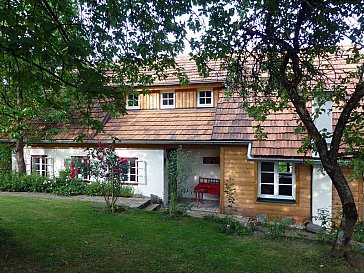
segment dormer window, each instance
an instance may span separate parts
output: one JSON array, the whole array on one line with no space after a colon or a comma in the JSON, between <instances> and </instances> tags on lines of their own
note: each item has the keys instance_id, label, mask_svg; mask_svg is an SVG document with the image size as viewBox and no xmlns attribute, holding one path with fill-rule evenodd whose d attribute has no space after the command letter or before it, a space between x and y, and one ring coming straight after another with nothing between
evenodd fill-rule
<instances>
[{"instance_id":1,"label":"dormer window","mask_svg":"<svg viewBox=\"0 0 364 273\"><path fill-rule=\"evenodd\" d=\"M198 91L197 102L197 107L213 107L213 93L212 91L204 90L202 91Z\"/></svg>"},{"instance_id":2,"label":"dormer window","mask_svg":"<svg viewBox=\"0 0 364 273\"><path fill-rule=\"evenodd\" d=\"M163 109L175 108L175 92L162 92L161 95L161 103L160 108Z\"/></svg>"},{"instance_id":3,"label":"dormer window","mask_svg":"<svg viewBox=\"0 0 364 273\"><path fill-rule=\"evenodd\" d=\"M129 94L127 97L126 105L126 109L140 109L140 105L139 96L138 94Z\"/></svg>"}]
</instances>

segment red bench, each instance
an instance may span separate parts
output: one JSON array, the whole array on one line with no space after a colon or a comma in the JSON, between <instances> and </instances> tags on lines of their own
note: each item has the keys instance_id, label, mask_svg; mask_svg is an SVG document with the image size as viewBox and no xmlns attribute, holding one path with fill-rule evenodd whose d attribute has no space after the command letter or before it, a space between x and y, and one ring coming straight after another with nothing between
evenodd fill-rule
<instances>
[{"instance_id":1,"label":"red bench","mask_svg":"<svg viewBox=\"0 0 364 273\"><path fill-rule=\"evenodd\" d=\"M210 178L199 177L199 183L194 187L194 191L196 195L196 200L201 201L203 201L203 194L205 193L220 196L220 179L216 179Z\"/></svg>"}]
</instances>

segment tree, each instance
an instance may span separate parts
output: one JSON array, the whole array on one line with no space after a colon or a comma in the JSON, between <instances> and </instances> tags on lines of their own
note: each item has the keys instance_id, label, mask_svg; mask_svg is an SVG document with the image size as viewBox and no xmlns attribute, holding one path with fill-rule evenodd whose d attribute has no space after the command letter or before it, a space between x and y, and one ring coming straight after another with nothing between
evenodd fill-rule
<instances>
[{"instance_id":1,"label":"tree","mask_svg":"<svg viewBox=\"0 0 364 273\"><path fill-rule=\"evenodd\" d=\"M26 172L23 153L24 142L33 137L30 133L43 133L44 127L33 126L35 121L49 123L58 122L67 123L76 121L97 130L101 129L101 123L93 118L90 110L95 103L111 113L125 113L124 101L125 93L132 91L135 84L142 86L152 82L157 78L164 77L164 68L175 67L174 56L183 50L183 40L185 30L175 17L185 10L181 6L181 11L174 11L172 4L160 0L152 2L140 0L123 1L63 0L6 0L0 2L0 96L1 100L0 119L0 130L16 141L16 154L19 172Z\"/></svg>"},{"instance_id":2,"label":"tree","mask_svg":"<svg viewBox=\"0 0 364 273\"><path fill-rule=\"evenodd\" d=\"M189 20L190 29L202 33L201 38L190 40L194 58L203 72L208 73L208 61L217 59L222 60L224 68L228 71L227 84L230 91L237 92L243 99L242 105L252 117L259 121L264 121L269 112L292 108L298 115L301 123L301 132L308 135L302 149L316 150L319 154L323 167L331 179L340 197L343 213L337 237L331 253L335 257L342 257L347 254L354 227L358 219L358 213L351 190L343 173L340 162L350 156L355 172L362 174L363 160L363 144L364 122L362 117L364 92L363 67L360 63L363 59L364 23L364 6L362 1L285 0L281 1L223 1L196 0L196 7ZM322 104L331 99L340 115L332 134L317 128L314 120L318 113L323 111ZM354 70L346 71L339 67L333 66L332 59L344 59L346 63L357 64ZM350 48L346 51L339 45L345 40L349 40ZM315 98L316 115L311 115L310 108ZM330 148L327 144L327 138L332 138Z\"/></svg>"},{"instance_id":3,"label":"tree","mask_svg":"<svg viewBox=\"0 0 364 273\"><path fill-rule=\"evenodd\" d=\"M111 209L112 213L115 213L115 206L117 199L120 195L123 186L123 182L127 180L130 167L129 161L127 159L118 157L113 146L111 145L106 147L101 143L99 143L97 148L90 148L88 155L88 160L82 164L79 171L83 173L87 173L94 178L96 183L99 183L104 198L106 203L107 207ZM75 164L72 160L71 164L70 175L71 178L75 178Z\"/></svg>"}]
</instances>

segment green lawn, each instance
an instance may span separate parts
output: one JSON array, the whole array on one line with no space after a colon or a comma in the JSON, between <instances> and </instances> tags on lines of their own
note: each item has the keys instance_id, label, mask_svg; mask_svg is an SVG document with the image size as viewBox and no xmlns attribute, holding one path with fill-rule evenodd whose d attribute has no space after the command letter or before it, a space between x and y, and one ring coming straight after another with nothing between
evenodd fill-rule
<instances>
[{"instance_id":1,"label":"green lawn","mask_svg":"<svg viewBox=\"0 0 364 273\"><path fill-rule=\"evenodd\" d=\"M325 244L308 242L303 240L272 240L264 238L228 236L220 232L220 225L202 219L184 218L176 220L167 220L163 213L150 213L138 210L131 210L113 215L105 211L100 204L87 203L79 201L0 196L0 272L93 272L97 273L106 272L354 272L344 261L335 261L328 257L330 246Z\"/></svg>"}]
</instances>

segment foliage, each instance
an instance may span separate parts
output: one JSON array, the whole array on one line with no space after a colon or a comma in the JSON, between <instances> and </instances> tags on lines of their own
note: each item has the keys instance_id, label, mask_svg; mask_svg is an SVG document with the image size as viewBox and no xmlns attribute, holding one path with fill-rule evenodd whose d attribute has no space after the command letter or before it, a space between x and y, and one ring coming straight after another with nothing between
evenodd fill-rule
<instances>
[{"instance_id":1,"label":"foliage","mask_svg":"<svg viewBox=\"0 0 364 273\"><path fill-rule=\"evenodd\" d=\"M14 173L0 173L0 191L23 192L45 192L47 187L48 179L37 174L28 175L24 174Z\"/></svg>"},{"instance_id":2,"label":"foliage","mask_svg":"<svg viewBox=\"0 0 364 273\"><path fill-rule=\"evenodd\" d=\"M292 224L292 220L289 218L280 218L276 220L270 221L267 219L264 223L265 225L268 229L268 235L275 239L282 237L286 235L287 228Z\"/></svg>"},{"instance_id":3,"label":"foliage","mask_svg":"<svg viewBox=\"0 0 364 273\"><path fill-rule=\"evenodd\" d=\"M88 155L89 161L83 162L82 173L89 173L101 187L101 191L106 203L107 207L111 209L114 214L115 208L115 204L118 196L119 196L124 192L129 192L127 188L123 188L122 183L127 180L128 176L127 175L129 171L130 165L128 160L117 156L115 149L111 144L107 148L100 142L97 148L91 148ZM74 176L74 163L71 161L71 172L70 177Z\"/></svg>"},{"instance_id":4,"label":"foliage","mask_svg":"<svg viewBox=\"0 0 364 273\"><path fill-rule=\"evenodd\" d=\"M102 196L102 188L100 184L96 182L92 182L88 184L86 184L85 193L86 195L91 196Z\"/></svg>"},{"instance_id":5,"label":"foliage","mask_svg":"<svg viewBox=\"0 0 364 273\"><path fill-rule=\"evenodd\" d=\"M102 196L103 190L102 186L98 183L92 183L88 184L80 179L70 179L68 171L62 171L58 177L52 178L43 177L36 173L30 175L15 173L0 173L0 191L21 192L31 192L48 193L65 196L81 195L98 196ZM134 193L132 186L122 186L118 193L118 197L132 197Z\"/></svg>"},{"instance_id":6,"label":"foliage","mask_svg":"<svg viewBox=\"0 0 364 273\"><path fill-rule=\"evenodd\" d=\"M359 242L364 243L364 223L362 222L358 222L355 227L354 234L353 233L353 238L354 240Z\"/></svg>"},{"instance_id":7,"label":"foliage","mask_svg":"<svg viewBox=\"0 0 364 273\"><path fill-rule=\"evenodd\" d=\"M11 158L12 148L13 148L11 144L4 143L0 143L0 173L7 172L11 172L12 166Z\"/></svg>"},{"instance_id":8,"label":"foliage","mask_svg":"<svg viewBox=\"0 0 364 273\"><path fill-rule=\"evenodd\" d=\"M193 157L190 152L183 150L181 145L176 149L170 150L168 154L167 170L168 180L169 199L168 206L168 212L170 216L176 215L180 214L179 210L180 210L184 207L178 207L178 203L183 194L184 193L188 192L188 187L187 182L192 176L196 163L196 157Z\"/></svg>"},{"instance_id":9,"label":"foliage","mask_svg":"<svg viewBox=\"0 0 364 273\"><path fill-rule=\"evenodd\" d=\"M239 221L230 216L223 217L219 217L214 215L208 215L203 217L205 218L203 219L210 221L218 223L221 225L221 232L229 235L245 236L254 234L253 233L253 231L251 227L246 226L242 225Z\"/></svg>"},{"instance_id":10,"label":"foliage","mask_svg":"<svg viewBox=\"0 0 364 273\"><path fill-rule=\"evenodd\" d=\"M121 188L118 196L121 197L132 197L134 194L134 188L131 186L127 186L123 185Z\"/></svg>"},{"instance_id":11,"label":"foliage","mask_svg":"<svg viewBox=\"0 0 364 273\"><path fill-rule=\"evenodd\" d=\"M53 180L49 185L51 189L51 193L58 195L68 196L79 195L84 193L86 188L86 184L80 179L72 179L68 176L68 172L64 171L59 173L61 174Z\"/></svg>"},{"instance_id":12,"label":"foliage","mask_svg":"<svg viewBox=\"0 0 364 273\"><path fill-rule=\"evenodd\" d=\"M363 171L364 147L364 121L363 117L364 79L363 53L364 27L363 21L364 7L362 1L303 1L299 0L269 1L219 1L201 0L195 2L197 6L190 12L189 27L198 34L191 41L192 55L203 74L207 76L210 70L209 64L218 61L227 72L226 82L228 93L241 101L241 105L255 121L256 127L260 133L264 133L264 123L270 113L281 112L286 110L295 112L302 136L304 140L300 152L318 152L324 169L331 179L342 201L343 215L337 239L331 254L336 257L344 257L349 245L352 232L358 218L358 214L351 190L340 165L343 160L349 157L355 173L361 175ZM328 112L323 107L332 100L334 106L331 111L337 112L336 125L332 128L321 128L316 126L317 117ZM346 39L351 44L343 48L342 44ZM350 64L344 68L343 63Z\"/></svg>"},{"instance_id":13,"label":"foliage","mask_svg":"<svg viewBox=\"0 0 364 273\"><path fill-rule=\"evenodd\" d=\"M261 237L247 236L227 236L220 232L220 224L190 217L185 217L166 222L163 213L151 213L140 210L128 210L116 217L105 211L102 205L87 202L52 199L0 196L0 215L5 215L0 222L0 228L6 231L11 231L13 240L10 244L11 250L2 252L9 255L0 264L0 271L10 273L27 272L31 273L46 272L60 273L65 272L108 272L112 273L123 272L197 272L201 273L222 272L291 272L351 273L356 271L341 259L336 261L323 255L331 250L328 245L305 240L267 240ZM153 253L153 258L146 258L145 253Z\"/></svg>"},{"instance_id":14,"label":"foliage","mask_svg":"<svg viewBox=\"0 0 364 273\"><path fill-rule=\"evenodd\" d=\"M235 204L235 194L236 188L235 190L233 179L229 178L226 182L225 184L224 193L226 194L226 198L228 205L228 206L231 210Z\"/></svg>"},{"instance_id":15,"label":"foliage","mask_svg":"<svg viewBox=\"0 0 364 273\"><path fill-rule=\"evenodd\" d=\"M65 122L85 125L97 131L101 130L103 123L92 115L91 110L95 104L112 114L125 114L125 95L133 90L133 86L137 84L144 91L143 86L151 83L155 80L164 77L166 68L177 67L176 76L183 79L184 75L176 65L172 57L182 51L184 47L183 39L186 32L183 21L177 19L186 9L182 4L169 3L159 0L152 3L142 0L121 1L65 0L20 0L20 1L0 1L0 111L0 130L17 142L17 159L19 172L25 172L23 152L24 141L47 138L60 131ZM81 140L87 135L81 134L76 139Z\"/></svg>"}]
</instances>

